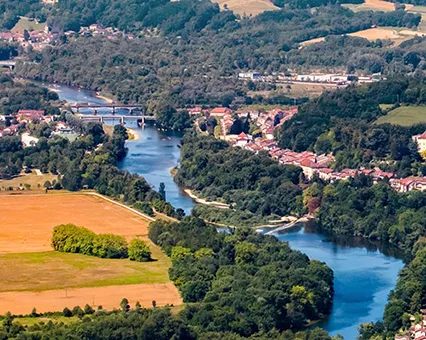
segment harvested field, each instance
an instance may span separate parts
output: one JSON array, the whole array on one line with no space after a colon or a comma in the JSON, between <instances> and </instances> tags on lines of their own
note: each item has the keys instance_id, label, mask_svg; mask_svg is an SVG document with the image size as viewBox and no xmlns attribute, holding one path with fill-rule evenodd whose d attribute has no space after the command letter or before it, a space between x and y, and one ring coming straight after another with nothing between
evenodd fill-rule
<instances>
[{"instance_id":1,"label":"harvested field","mask_svg":"<svg viewBox=\"0 0 426 340\"><path fill-rule=\"evenodd\" d=\"M122 207L115 205L95 196L83 195L73 195L44 194L36 196L0 196L0 208L3 212L0 218L0 254L30 252L41 252L51 250L50 242L52 230L56 225L70 223L86 227L97 233L110 233L123 236L128 239L138 236L147 236L149 221L148 221Z\"/></svg>"},{"instance_id":2,"label":"harvested field","mask_svg":"<svg viewBox=\"0 0 426 340\"><path fill-rule=\"evenodd\" d=\"M264 12L268 10L278 10L279 8L272 4L271 0L212 0L219 4L222 10L224 9L224 5L227 5L227 8L231 10L236 14L250 16L255 16Z\"/></svg>"},{"instance_id":3,"label":"harvested field","mask_svg":"<svg viewBox=\"0 0 426 340\"><path fill-rule=\"evenodd\" d=\"M296 98L305 98L303 97L314 98L320 96L323 92L336 90L339 87L334 84L330 84L300 83L294 82L296 83L286 84L276 84L276 86L282 90L279 93ZM255 95L260 95L267 98L272 95L276 95L278 91L251 91L247 93L252 96ZM288 86L290 85L290 89Z\"/></svg>"},{"instance_id":4,"label":"harvested field","mask_svg":"<svg viewBox=\"0 0 426 340\"><path fill-rule=\"evenodd\" d=\"M0 289L0 314L10 311L16 314L29 314L34 306L38 312L61 311L65 307L83 306L88 303L94 307L101 305L107 309L118 308L121 299L126 297L132 305L137 301L148 308L154 299L158 305L173 304L177 305L182 303L178 290L168 279L168 270L171 266L170 259L162 251L147 238L148 225L149 221L136 213L99 197L90 195L49 193L37 195L0 195L0 208L4 212L0 218L0 275L2 282ZM129 239L139 235L147 242L152 254L153 261L143 263L131 261L127 259L105 259L89 256L51 251L50 241L53 227L65 223L72 223L89 228L97 233L110 233L124 236Z\"/></svg>"},{"instance_id":5,"label":"harvested field","mask_svg":"<svg viewBox=\"0 0 426 340\"><path fill-rule=\"evenodd\" d=\"M379 124L388 123L396 125L406 126L410 126L419 123L426 123L426 106L403 106L391 111L386 115L381 117L375 121L375 124Z\"/></svg>"},{"instance_id":6,"label":"harvested field","mask_svg":"<svg viewBox=\"0 0 426 340\"><path fill-rule=\"evenodd\" d=\"M38 312L61 311L66 307L71 308L78 305L81 306L88 304L95 308L100 305L105 309L110 310L118 308L122 298L127 298L131 306L135 305L136 301L139 301L143 307L151 307L154 299L159 307L168 304L178 305L182 303L181 299L175 286L171 282L164 284L113 286L94 288L63 289L38 292L8 292L0 293L0 314L4 314L9 311L13 314L29 314L35 305Z\"/></svg>"},{"instance_id":7,"label":"harvested field","mask_svg":"<svg viewBox=\"0 0 426 340\"><path fill-rule=\"evenodd\" d=\"M389 39L393 41L397 45L411 38L416 35L423 35L423 32L415 31L407 29L403 29L383 27L384 28L372 28L348 34L347 35L355 37L360 37L365 38L371 41L374 41L378 39ZM320 38L312 39L300 43L301 47L320 42L325 41L325 36Z\"/></svg>"},{"instance_id":8,"label":"harvested field","mask_svg":"<svg viewBox=\"0 0 426 340\"><path fill-rule=\"evenodd\" d=\"M395 4L391 2L379 0L364 0L366 1L362 4L344 4L343 6L348 8L355 12L372 10L375 11L383 11L385 12L390 11L394 11L395 9ZM414 6L410 4L405 4L405 8L407 11L412 9Z\"/></svg>"}]
</instances>

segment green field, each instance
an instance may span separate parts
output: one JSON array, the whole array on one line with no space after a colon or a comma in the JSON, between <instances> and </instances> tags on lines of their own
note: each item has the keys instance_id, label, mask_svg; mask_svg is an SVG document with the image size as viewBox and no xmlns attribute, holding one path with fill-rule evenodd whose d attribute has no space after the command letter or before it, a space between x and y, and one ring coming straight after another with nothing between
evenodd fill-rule
<instances>
[{"instance_id":1,"label":"green field","mask_svg":"<svg viewBox=\"0 0 426 340\"><path fill-rule=\"evenodd\" d=\"M46 23L38 23L34 20L31 20L27 18L21 17L17 24L13 27L11 31L15 33L19 33L23 34L23 33L25 29L29 31L35 30L36 31L42 31L46 28Z\"/></svg>"},{"instance_id":2,"label":"green field","mask_svg":"<svg viewBox=\"0 0 426 340\"><path fill-rule=\"evenodd\" d=\"M390 123L391 124L405 126L409 126L413 125L417 123L426 123L426 106L404 106L391 111L386 115L381 117L374 122L376 124Z\"/></svg>"},{"instance_id":3,"label":"green field","mask_svg":"<svg viewBox=\"0 0 426 340\"><path fill-rule=\"evenodd\" d=\"M42 322L46 324L50 321L55 324L61 323L68 324L66 325L80 321L80 319L79 318L75 316L71 317L57 316L52 316L50 317L19 317L15 318L13 322L15 324L19 324L25 327L32 326L33 326Z\"/></svg>"},{"instance_id":4,"label":"green field","mask_svg":"<svg viewBox=\"0 0 426 340\"><path fill-rule=\"evenodd\" d=\"M145 263L135 262L125 259L105 259L77 254L63 253L53 251L48 252L10 254L0 255L0 276L2 280L0 292L15 291L40 291L54 289L109 286L114 285L142 284L165 283L169 282L168 271L170 264L166 255L159 250L152 247L154 261Z\"/></svg>"},{"instance_id":5,"label":"green field","mask_svg":"<svg viewBox=\"0 0 426 340\"><path fill-rule=\"evenodd\" d=\"M0 189L5 190L11 187L15 190L21 187L24 188L24 184L30 185L30 190L44 190L44 186L43 186L46 181L50 181L51 183L55 180L58 181L58 176L51 174L45 174L37 175L34 170L32 174L22 174L12 179L8 180L0 180Z\"/></svg>"},{"instance_id":6,"label":"green field","mask_svg":"<svg viewBox=\"0 0 426 340\"><path fill-rule=\"evenodd\" d=\"M381 109L382 110L387 110L393 107L395 105L393 104L379 104L379 106Z\"/></svg>"}]
</instances>

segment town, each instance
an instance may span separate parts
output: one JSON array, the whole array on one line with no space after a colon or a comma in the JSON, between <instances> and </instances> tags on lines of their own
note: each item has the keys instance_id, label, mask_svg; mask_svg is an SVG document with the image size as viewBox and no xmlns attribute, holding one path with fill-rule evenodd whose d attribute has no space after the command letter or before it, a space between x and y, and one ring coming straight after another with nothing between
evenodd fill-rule
<instances>
[{"instance_id":1,"label":"town","mask_svg":"<svg viewBox=\"0 0 426 340\"><path fill-rule=\"evenodd\" d=\"M426 177L416 176L412 176L405 178L398 178L395 173L383 171L378 167L370 169L363 167L356 169L350 169L346 168L339 171L333 169L334 156L330 154L326 155L318 155L310 151L306 151L298 153L288 149L280 149L274 138L274 131L278 128L286 121L292 118L298 111L298 107L293 107L284 109L278 108L263 112L259 110L238 110L234 113L231 109L223 107L218 107L211 109L204 109L197 107L188 110L191 115L196 116L202 115L217 119L220 129L220 133L217 137L229 142L234 146L257 153L261 151L266 151L270 156L281 164L293 165L301 167L305 176L309 180L316 176L325 181L334 182L338 180L345 180L362 174L373 178L374 183L380 180L388 180L392 188L400 192L408 192L414 190L426 191ZM242 118L247 119L258 127L252 136L243 131L236 134L230 134L232 128L236 120ZM418 144L419 153L426 151L426 132L420 135L416 135L411 138Z\"/></svg>"},{"instance_id":2,"label":"town","mask_svg":"<svg viewBox=\"0 0 426 340\"><path fill-rule=\"evenodd\" d=\"M48 137L59 136L67 139L70 141L74 141L79 135L69 125L62 121L57 120L58 116L46 115L45 114L44 110L31 110L21 109L16 113L9 116L1 116L0 123L1 128L0 131L0 137L9 136L20 135L21 141L24 147L36 146L40 138L31 135L37 131L39 131L38 135L40 135L40 129L45 128L43 135L47 135Z\"/></svg>"}]
</instances>

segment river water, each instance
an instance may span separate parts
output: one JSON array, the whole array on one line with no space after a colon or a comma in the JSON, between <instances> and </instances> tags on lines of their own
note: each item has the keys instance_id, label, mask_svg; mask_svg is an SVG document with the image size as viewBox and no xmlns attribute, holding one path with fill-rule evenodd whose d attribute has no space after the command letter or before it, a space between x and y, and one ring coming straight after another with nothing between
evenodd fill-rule
<instances>
[{"instance_id":1,"label":"river water","mask_svg":"<svg viewBox=\"0 0 426 340\"><path fill-rule=\"evenodd\" d=\"M276 235L280 240L288 242L292 248L307 254L311 258L325 262L333 269L335 277L335 292L333 308L330 316L319 325L334 335L340 334L349 340L355 340L357 336L359 323L381 320L389 292L395 286L398 272L403 266L403 261L390 249L380 249L368 242L351 239L331 239L321 234L316 233L307 227ZM184 209L188 215L195 203L180 190L173 180L170 171L173 167L178 166L180 151L178 146L181 135L175 133L159 131L153 126L138 128L135 123L129 122L128 127L134 129L141 137L137 140L127 142L128 154L119 166L123 169L139 174L144 177L153 187L158 189L160 182L165 183L167 200L172 203L174 207ZM64 86L53 85L58 92L60 99L72 102L84 102L101 104L106 102L102 99L97 98L90 92Z\"/></svg>"}]
</instances>

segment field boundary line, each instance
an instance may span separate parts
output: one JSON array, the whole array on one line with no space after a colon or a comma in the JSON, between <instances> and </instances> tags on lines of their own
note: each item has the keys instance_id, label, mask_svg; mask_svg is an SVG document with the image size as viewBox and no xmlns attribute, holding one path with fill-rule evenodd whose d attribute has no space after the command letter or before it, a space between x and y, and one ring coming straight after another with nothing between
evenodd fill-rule
<instances>
[{"instance_id":1,"label":"field boundary line","mask_svg":"<svg viewBox=\"0 0 426 340\"><path fill-rule=\"evenodd\" d=\"M118 202L105 196L95 192L85 192L82 194L86 195L90 195L98 197L103 199L109 202L124 208L143 217L148 220L152 222L156 221L156 219L152 217L142 213L139 211L124 204Z\"/></svg>"}]
</instances>

